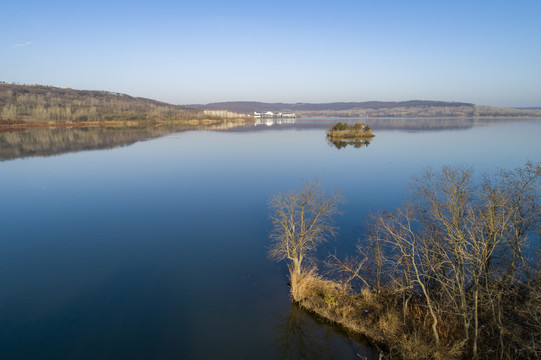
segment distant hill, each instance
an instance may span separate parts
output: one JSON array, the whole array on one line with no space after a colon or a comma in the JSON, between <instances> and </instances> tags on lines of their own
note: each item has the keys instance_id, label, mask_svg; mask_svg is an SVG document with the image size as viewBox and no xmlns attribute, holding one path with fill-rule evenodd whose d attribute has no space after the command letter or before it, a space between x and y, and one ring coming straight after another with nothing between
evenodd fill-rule
<instances>
[{"instance_id":1,"label":"distant hill","mask_svg":"<svg viewBox=\"0 0 541 360\"><path fill-rule=\"evenodd\" d=\"M416 100L397 102L382 102L378 101L360 102L310 103L270 103L239 101L189 105L190 107L202 109L219 109L247 113L271 111L276 112L292 112L305 117L435 117L510 116L541 116L541 110L531 109L501 108L476 105L471 103L435 101Z\"/></svg>"},{"instance_id":2,"label":"distant hill","mask_svg":"<svg viewBox=\"0 0 541 360\"><path fill-rule=\"evenodd\" d=\"M173 105L154 100L105 91L78 90L39 85L19 85L0 83L0 120L7 121L44 122L60 122L71 121L86 122L91 121L149 121L180 120L191 119L204 115L201 110L183 106Z\"/></svg>"},{"instance_id":3,"label":"distant hill","mask_svg":"<svg viewBox=\"0 0 541 360\"><path fill-rule=\"evenodd\" d=\"M411 100L413 101L395 102L383 102L379 101L359 102L344 102L322 103L275 103L253 102L242 101L234 102L224 102L212 103L201 105L188 105L197 108L220 109L226 109L232 111L252 112L268 111L325 111L341 111L355 109L376 109L406 107L425 107L432 106L439 107L443 106L460 107L473 107L475 104L437 101L429 101Z\"/></svg>"},{"instance_id":4,"label":"distant hill","mask_svg":"<svg viewBox=\"0 0 541 360\"><path fill-rule=\"evenodd\" d=\"M226 102L182 106L169 104L151 99L130 96L125 94L106 91L78 90L39 85L22 85L8 84L0 82L0 123L9 124L16 122L35 123L98 122L132 121L155 122L176 122L211 119L215 120L234 117L246 118L240 114L249 114L268 111L285 113L292 112L304 117L440 117L541 116L541 109L532 108L524 109L481 106L469 103L419 100L396 102L371 101L367 102L300 103Z\"/></svg>"}]
</instances>

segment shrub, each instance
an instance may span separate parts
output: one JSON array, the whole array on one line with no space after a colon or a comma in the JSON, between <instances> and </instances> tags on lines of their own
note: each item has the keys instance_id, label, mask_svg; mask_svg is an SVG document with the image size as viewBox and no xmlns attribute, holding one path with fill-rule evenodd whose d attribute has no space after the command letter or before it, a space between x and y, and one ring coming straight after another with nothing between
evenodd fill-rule
<instances>
[{"instance_id":1,"label":"shrub","mask_svg":"<svg viewBox=\"0 0 541 360\"><path fill-rule=\"evenodd\" d=\"M334 131L339 131L346 130L348 129L348 125L344 123L340 122L338 122L333 128Z\"/></svg>"}]
</instances>

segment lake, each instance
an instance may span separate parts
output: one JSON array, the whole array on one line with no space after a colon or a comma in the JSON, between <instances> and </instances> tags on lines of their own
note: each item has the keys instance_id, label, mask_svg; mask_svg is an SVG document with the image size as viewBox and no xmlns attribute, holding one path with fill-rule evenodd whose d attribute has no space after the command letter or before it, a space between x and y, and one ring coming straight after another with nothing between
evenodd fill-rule
<instances>
[{"instance_id":1,"label":"lake","mask_svg":"<svg viewBox=\"0 0 541 360\"><path fill-rule=\"evenodd\" d=\"M344 255L352 252L358 240L362 240L365 221L370 212L393 209L405 198L411 177L431 166L456 165L473 167L478 175L498 167L512 169L531 161L540 162L541 119L380 119L360 120L369 123L377 136L366 146L334 146L326 141L325 130L338 119L300 119L280 124L264 120L255 125L201 130L186 128L116 130L106 129L42 129L18 133L0 133L0 262L0 358L35 359L211 359L278 359L287 358L340 359L377 358L374 351L357 339L299 309L289 301L286 264L268 261L270 221L267 203L271 195L300 187L301 179L318 179L327 191L339 190L347 200L336 220L340 232L317 253L321 261L331 252Z\"/></svg>"}]
</instances>

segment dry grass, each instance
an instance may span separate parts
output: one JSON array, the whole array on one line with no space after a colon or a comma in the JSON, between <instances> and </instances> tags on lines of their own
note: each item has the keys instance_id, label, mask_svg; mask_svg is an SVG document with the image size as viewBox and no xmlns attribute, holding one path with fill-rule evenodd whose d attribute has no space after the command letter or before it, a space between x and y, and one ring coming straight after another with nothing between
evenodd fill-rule
<instances>
[{"instance_id":1,"label":"dry grass","mask_svg":"<svg viewBox=\"0 0 541 360\"><path fill-rule=\"evenodd\" d=\"M315 269L308 269L299 274L292 273L290 277L292 298L304 308L355 333L362 334L388 351L391 357L410 359L452 359L459 358L462 354L462 348L437 347L433 344L430 333L423 330L419 331L414 331L402 321L402 314L398 305L391 297L383 294L377 294L367 289L362 289L360 293L344 292L342 284L334 281L323 279Z\"/></svg>"},{"instance_id":2,"label":"dry grass","mask_svg":"<svg viewBox=\"0 0 541 360\"><path fill-rule=\"evenodd\" d=\"M400 318L400 314L395 311L390 310L383 313L379 320L379 327L383 333L387 337L396 336L402 328L402 322Z\"/></svg>"},{"instance_id":3,"label":"dry grass","mask_svg":"<svg viewBox=\"0 0 541 360\"><path fill-rule=\"evenodd\" d=\"M328 137L331 139L360 139L371 138L375 136L373 132L370 130L332 130L328 132Z\"/></svg>"}]
</instances>

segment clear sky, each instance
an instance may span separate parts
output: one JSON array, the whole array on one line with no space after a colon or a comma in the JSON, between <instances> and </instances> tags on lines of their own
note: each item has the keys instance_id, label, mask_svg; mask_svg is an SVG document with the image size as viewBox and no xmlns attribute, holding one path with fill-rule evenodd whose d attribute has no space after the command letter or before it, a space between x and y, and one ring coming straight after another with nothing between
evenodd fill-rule
<instances>
[{"instance_id":1,"label":"clear sky","mask_svg":"<svg viewBox=\"0 0 541 360\"><path fill-rule=\"evenodd\" d=\"M498 106L541 106L541 0L470 0L466 1L412 0L257 1L224 0L172 1L117 1L111 0L77 1L17 1L3 1L0 12L0 81L114 91L180 104L238 100L274 102L394 101L413 99L459 101Z\"/></svg>"}]
</instances>

